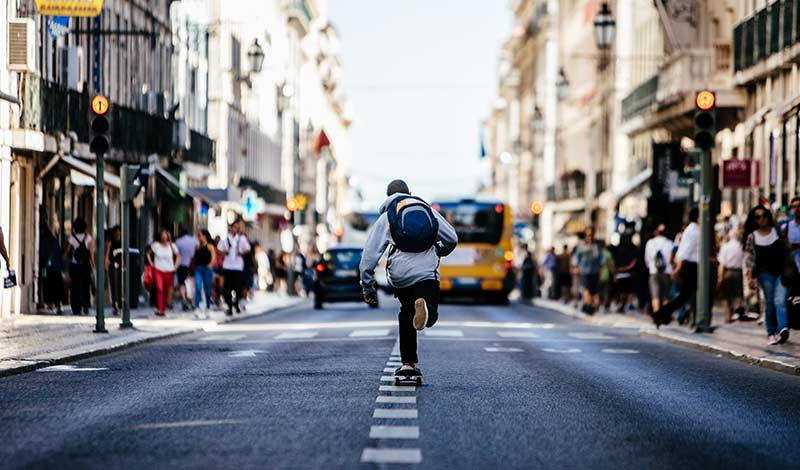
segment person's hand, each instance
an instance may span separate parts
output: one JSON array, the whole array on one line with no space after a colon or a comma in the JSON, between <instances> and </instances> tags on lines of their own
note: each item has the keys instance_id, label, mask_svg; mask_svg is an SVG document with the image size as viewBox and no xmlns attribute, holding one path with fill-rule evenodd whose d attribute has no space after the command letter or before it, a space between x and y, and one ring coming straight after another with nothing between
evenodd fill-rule
<instances>
[{"instance_id":1,"label":"person's hand","mask_svg":"<svg viewBox=\"0 0 800 470\"><path fill-rule=\"evenodd\" d=\"M750 290L756 290L757 286L756 280L752 277L749 277L748 280L748 285Z\"/></svg>"},{"instance_id":2,"label":"person's hand","mask_svg":"<svg viewBox=\"0 0 800 470\"><path fill-rule=\"evenodd\" d=\"M677 281L679 278L679 270L673 270L671 274L670 275L671 280L673 281Z\"/></svg>"},{"instance_id":3,"label":"person's hand","mask_svg":"<svg viewBox=\"0 0 800 470\"><path fill-rule=\"evenodd\" d=\"M364 299L364 302L368 304L369 305L376 305L378 302L377 292L371 292L370 293L366 293L363 295Z\"/></svg>"}]
</instances>

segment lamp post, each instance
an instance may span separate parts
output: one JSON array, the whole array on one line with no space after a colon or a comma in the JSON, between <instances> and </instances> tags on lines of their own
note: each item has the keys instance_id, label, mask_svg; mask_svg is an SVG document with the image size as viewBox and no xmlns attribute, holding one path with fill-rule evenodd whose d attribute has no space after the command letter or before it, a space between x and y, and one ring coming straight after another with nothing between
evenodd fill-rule
<instances>
[{"instance_id":1,"label":"lamp post","mask_svg":"<svg viewBox=\"0 0 800 470\"><path fill-rule=\"evenodd\" d=\"M613 43L614 35L616 24L615 20L612 15L608 2L603 2L595 18L593 23L597 48L604 51L610 49Z\"/></svg>"},{"instance_id":2,"label":"lamp post","mask_svg":"<svg viewBox=\"0 0 800 470\"><path fill-rule=\"evenodd\" d=\"M569 90L569 81L567 77L563 66L559 68L557 80L555 85L556 87L556 93L559 101L564 101L568 98Z\"/></svg>"},{"instance_id":3,"label":"lamp post","mask_svg":"<svg viewBox=\"0 0 800 470\"><path fill-rule=\"evenodd\" d=\"M247 53L248 69L248 73L244 75L239 75L234 79L240 83L245 83L248 87L252 88L251 76L259 73L262 71L265 58L265 54L256 37L249 47Z\"/></svg>"}]
</instances>

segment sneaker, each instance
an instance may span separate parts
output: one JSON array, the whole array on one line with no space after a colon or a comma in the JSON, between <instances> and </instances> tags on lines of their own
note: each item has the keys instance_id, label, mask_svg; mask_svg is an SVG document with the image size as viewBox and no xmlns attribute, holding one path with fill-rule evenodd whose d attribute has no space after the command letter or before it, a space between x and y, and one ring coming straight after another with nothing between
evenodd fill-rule
<instances>
[{"instance_id":1,"label":"sneaker","mask_svg":"<svg viewBox=\"0 0 800 470\"><path fill-rule=\"evenodd\" d=\"M776 345L780 343L780 336L778 335L771 335L769 336L768 337L768 345Z\"/></svg>"},{"instance_id":2,"label":"sneaker","mask_svg":"<svg viewBox=\"0 0 800 470\"><path fill-rule=\"evenodd\" d=\"M420 331L424 329L426 325L428 318L428 310L427 305L425 299L420 298L415 301L415 314L413 319L413 323L416 330Z\"/></svg>"},{"instance_id":3,"label":"sneaker","mask_svg":"<svg viewBox=\"0 0 800 470\"><path fill-rule=\"evenodd\" d=\"M783 344L787 342L789 338L789 333L790 333L788 328L784 328L782 329L781 329L777 336L778 336L778 344Z\"/></svg>"}]
</instances>

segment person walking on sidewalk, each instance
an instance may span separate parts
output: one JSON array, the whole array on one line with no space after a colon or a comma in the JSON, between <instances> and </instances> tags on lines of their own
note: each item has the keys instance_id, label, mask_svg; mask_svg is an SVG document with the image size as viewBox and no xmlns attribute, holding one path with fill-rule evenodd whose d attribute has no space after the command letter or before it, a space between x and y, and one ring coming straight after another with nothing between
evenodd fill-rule
<instances>
[{"instance_id":1,"label":"person walking on sidewalk","mask_svg":"<svg viewBox=\"0 0 800 470\"><path fill-rule=\"evenodd\" d=\"M243 256L252 249L247 239L243 234L239 233L239 226L238 222L232 222L229 227L229 234L220 240L217 248L223 258L223 292L227 307L226 315L231 316L235 310L237 314L241 312L240 302L242 301L243 293L244 272L245 264ZM236 299L234 303L233 296L235 293Z\"/></svg>"},{"instance_id":2,"label":"person walking on sidewalk","mask_svg":"<svg viewBox=\"0 0 800 470\"><path fill-rule=\"evenodd\" d=\"M743 236L744 251L743 256L743 269L750 287L754 289L757 281L763 291L765 300L765 324L769 345L783 344L789 339L789 331L786 305L787 297L787 285L791 282L785 272L787 261L794 267L787 242L777 228L771 212L764 206L758 205L750 211L745 222Z\"/></svg>"},{"instance_id":3,"label":"person walking on sidewalk","mask_svg":"<svg viewBox=\"0 0 800 470\"><path fill-rule=\"evenodd\" d=\"M602 262L602 251L594 239L594 232L593 228L589 227L584 230L584 238L576 248L573 258L573 266L575 270L580 276L580 285L583 303L582 308L583 313L593 314L599 301L599 273Z\"/></svg>"},{"instance_id":4,"label":"person walking on sidewalk","mask_svg":"<svg viewBox=\"0 0 800 470\"><path fill-rule=\"evenodd\" d=\"M448 255L455 249L458 239L455 231L447 220L420 198L412 196L407 184L401 180L395 180L389 183L387 190L388 199L380 207L380 216L369 232L360 264L361 282L365 302L370 305L378 303L375 274L375 269L388 246L387 276L401 304L399 316L399 336L402 365L395 374L406 373L419 376L416 332L434 325L438 318L438 305L440 296L439 273L440 258Z\"/></svg>"},{"instance_id":5,"label":"person walking on sidewalk","mask_svg":"<svg viewBox=\"0 0 800 470\"><path fill-rule=\"evenodd\" d=\"M191 309L191 303L187 292L186 281L190 274L190 264L199 242L197 238L191 235L185 227L180 227L180 237L175 241L180 257L180 263L177 269L177 280L179 293L181 297L183 311L187 311ZM199 299L195 298L195 305L199 303Z\"/></svg>"},{"instance_id":6,"label":"person walking on sidewalk","mask_svg":"<svg viewBox=\"0 0 800 470\"><path fill-rule=\"evenodd\" d=\"M46 224L42 224L42 229L40 237L40 272L43 278L42 287L42 298L45 308L57 315L62 315L62 311L61 306L64 299L63 266L62 257L63 253L57 237L49 228ZM56 231L58 226L56 222Z\"/></svg>"},{"instance_id":7,"label":"person walking on sidewalk","mask_svg":"<svg viewBox=\"0 0 800 470\"><path fill-rule=\"evenodd\" d=\"M114 253L121 248L121 227L117 225L109 229L106 239L106 250L104 258L104 264L110 289L112 309L114 315L118 315L121 307L121 252Z\"/></svg>"},{"instance_id":8,"label":"person walking on sidewalk","mask_svg":"<svg viewBox=\"0 0 800 470\"><path fill-rule=\"evenodd\" d=\"M672 268L670 261L672 257L673 247L673 242L665 236L666 226L660 223L655 229L654 236L646 243L644 256L646 265L649 273L649 288L651 297L652 311L656 312L668 301L670 289Z\"/></svg>"},{"instance_id":9,"label":"person walking on sidewalk","mask_svg":"<svg viewBox=\"0 0 800 470\"><path fill-rule=\"evenodd\" d=\"M718 262L717 290L721 292L721 296L726 305L726 323L731 323L735 318L734 314L741 316L745 312L742 306L743 302L743 273L742 269L743 257L743 249L739 236L739 232L735 229L730 230L727 241L721 245L717 258Z\"/></svg>"},{"instance_id":10,"label":"person walking on sidewalk","mask_svg":"<svg viewBox=\"0 0 800 470\"><path fill-rule=\"evenodd\" d=\"M214 273L214 266L216 258L216 251L212 243L213 240L208 230L200 230L198 238L199 243L192 256L192 263L194 267L195 295L195 306L200 307L203 292L205 295L206 310L211 310L212 306L212 285Z\"/></svg>"},{"instance_id":11,"label":"person walking on sidewalk","mask_svg":"<svg viewBox=\"0 0 800 470\"><path fill-rule=\"evenodd\" d=\"M71 285L70 292L70 301L73 315L87 314L90 307L91 274L95 261L93 238L90 234L86 233L87 225L84 219L77 217L72 224L72 234L68 240L67 255L70 259L69 273Z\"/></svg>"},{"instance_id":12,"label":"person walking on sidewalk","mask_svg":"<svg viewBox=\"0 0 800 470\"><path fill-rule=\"evenodd\" d=\"M673 282L680 279L680 286L678 295L652 314L653 320L656 326L669 324L672 320L672 314L694 298L697 290L697 281L699 241L700 236L698 223L700 210L696 207L692 207L689 212L689 223L683 231L677 250L674 256L675 266L670 277Z\"/></svg>"},{"instance_id":13,"label":"person walking on sidewalk","mask_svg":"<svg viewBox=\"0 0 800 470\"><path fill-rule=\"evenodd\" d=\"M174 274L180 264L181 258L178 249L171 239L170 231L163 229L159 233L159 238L151 244L151 253L148 253L149 261L154 268L154 278L156 294L156 300L157 310L156 315L161 316L165 316L166 308L171 304L173 292L174 280Z\"/></svg>"}]
</instances>

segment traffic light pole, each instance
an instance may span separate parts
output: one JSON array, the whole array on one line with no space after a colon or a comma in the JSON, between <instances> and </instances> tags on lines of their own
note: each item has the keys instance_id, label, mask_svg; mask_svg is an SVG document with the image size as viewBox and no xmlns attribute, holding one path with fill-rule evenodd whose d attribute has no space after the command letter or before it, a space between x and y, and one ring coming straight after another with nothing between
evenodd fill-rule
<instances>
[{"instance_id":1,"label":"traffic light pole","mask_svg":"<svg viewBox=\"0 0 800 470\"><path fill-rule=\"evenodd\" d=\"M121 241L122 247L121 272L121 295L122 321L119 327L123 329L133 327L130 317L130 284L129 261L130 231L130 220L129 216L131 195L128 192L129 166L124 164L120 168L121 192Z\"/></svg>"},{"instance_id":2,"label":"traffic light pole","mask_svg":"<svg viewBox=\"0 0 800 470\"><path fill-rule=\"evenodd\" d=\"M96 307L96 322L95 333L108 333L105 327L104 308L105 279L104 274L105 244L104 234L105 226L104 176L104 152L95 152L96 164L96 213L95 218L96 222L95 239L96 245L95 249L96 295L95 299Z\"/></svg>"},{"instance_id":3,"label":"traffic light pole","mask_svg":"<svg viewBox=\"0 0 800 470\"><path fill-rule=\"evenodd\" d=\"M695 332L710 332L711 274L711 266L710 262L712 237L711 230L711 216L710 212L711 194L711 175L710 150L701 148L700 169L701 191L699 202L699 213L700 237L698 255L698 282Z\"/></svg>"}]
</instances>

